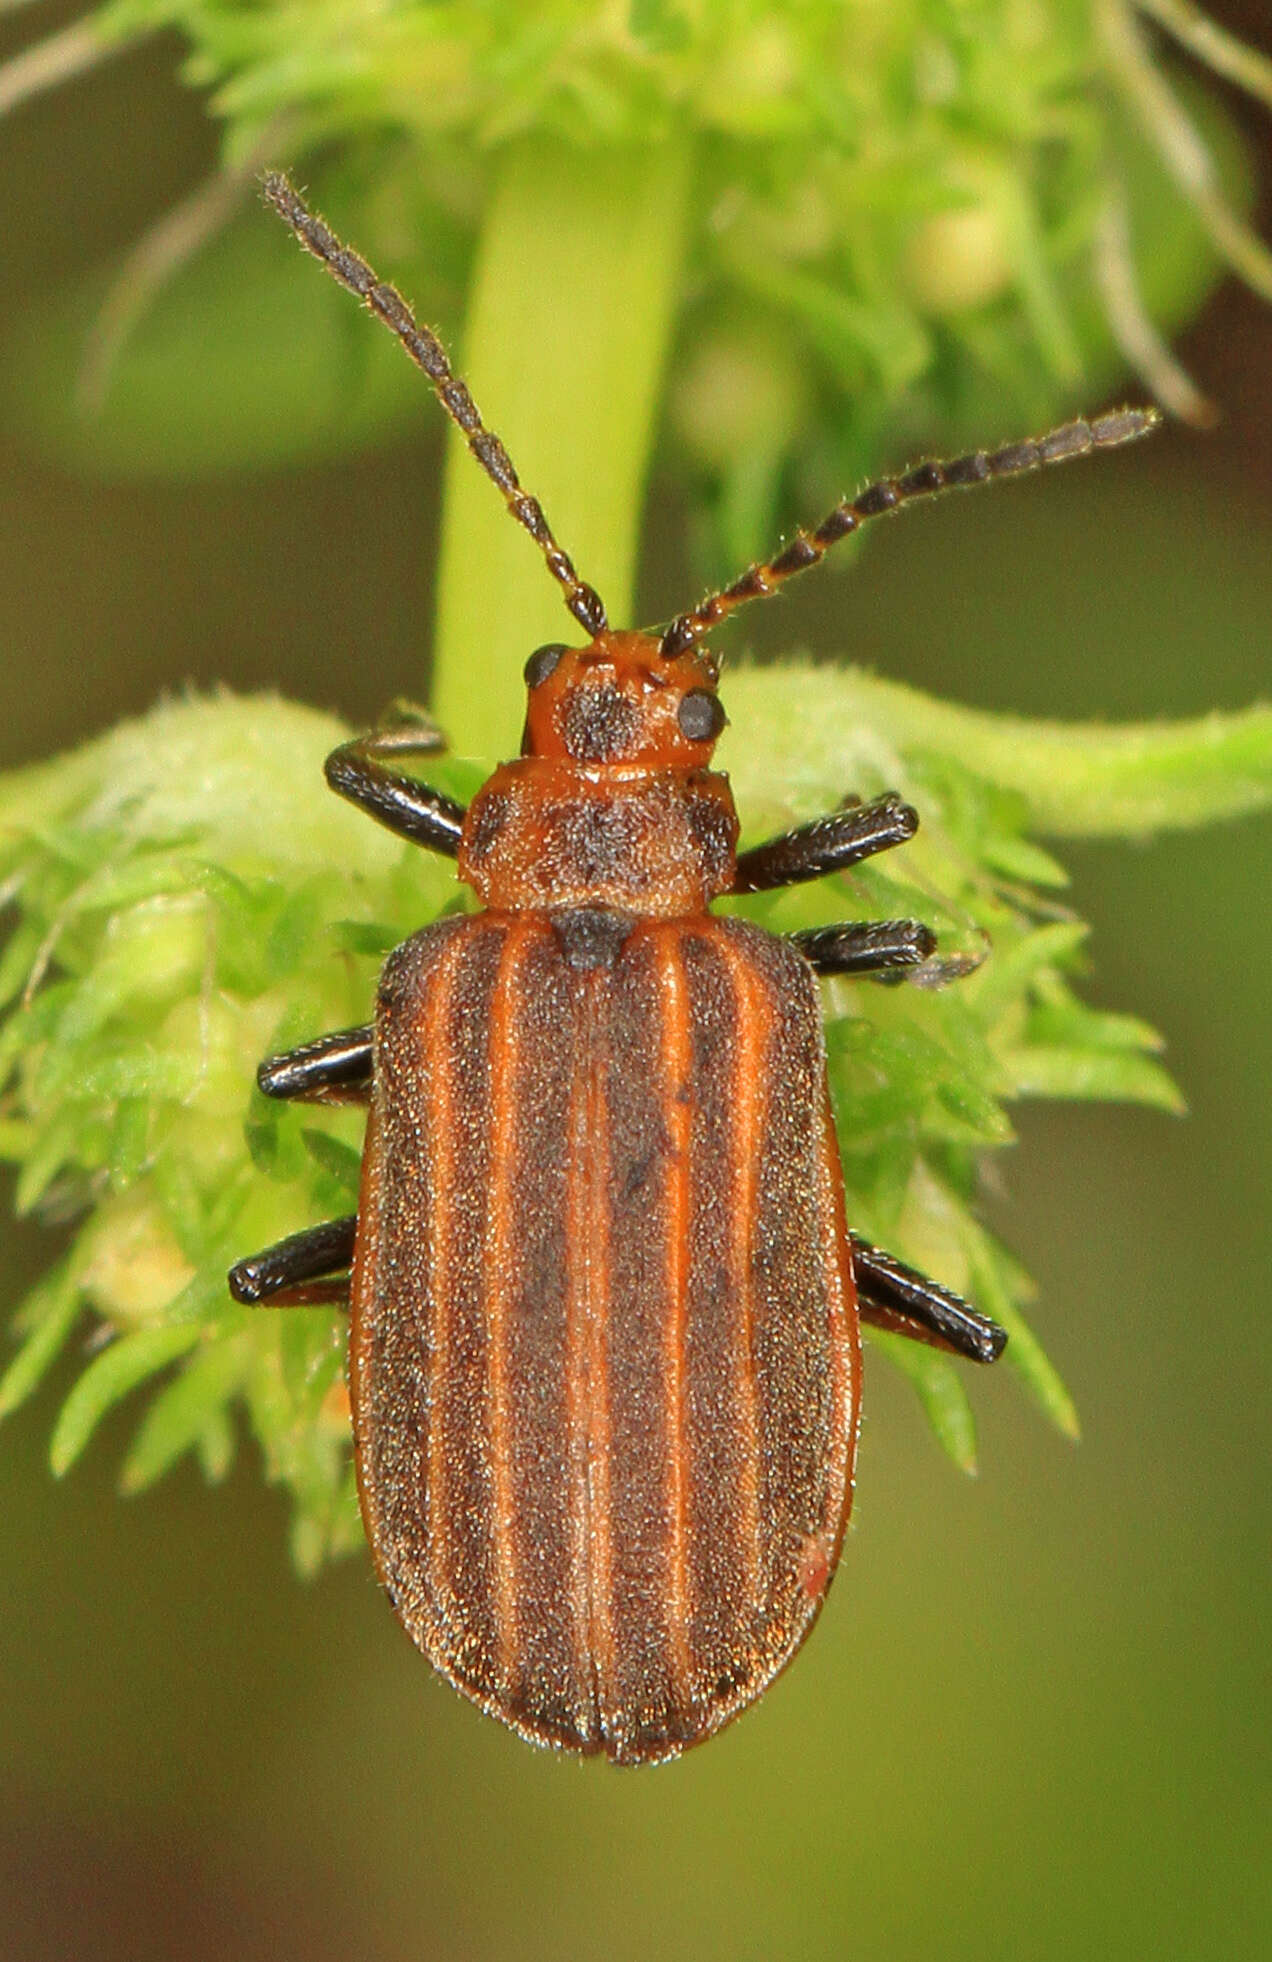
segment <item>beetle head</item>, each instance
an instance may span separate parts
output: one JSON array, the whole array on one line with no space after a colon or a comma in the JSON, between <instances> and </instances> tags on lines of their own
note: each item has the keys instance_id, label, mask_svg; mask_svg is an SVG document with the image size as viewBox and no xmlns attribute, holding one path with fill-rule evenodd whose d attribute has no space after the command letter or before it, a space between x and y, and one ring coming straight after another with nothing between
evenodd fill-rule
<instances>
[{"instance_id":1,"label":"beetle head","mask_svg":"<svg viewBox=\"0 0 1272 1962\"><path fill-rule=\"evenodd\" d=\"M706 767L726 719L716 691L716 670L705 653L692 652L668 658L656 637L636 632L605 631L582 650L552 643L537 650L526 663L528 702L522 755L564 760L581 766L626 764L690 769Z\"/></svg>"}]
</instances>

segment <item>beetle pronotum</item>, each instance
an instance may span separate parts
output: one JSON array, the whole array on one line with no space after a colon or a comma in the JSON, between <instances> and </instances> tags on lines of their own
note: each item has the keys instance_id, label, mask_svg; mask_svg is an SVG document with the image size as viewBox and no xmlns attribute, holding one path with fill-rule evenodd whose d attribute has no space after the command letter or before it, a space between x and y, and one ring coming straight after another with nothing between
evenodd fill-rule
<instances>
[{"instance_id":1,"label":"beetle pronotum","mask_svg":"<svg viewBox=\"0 0 1272 1962\"><path fill-rule=\"evenodd\" d=\"M358 1214L298 1234L233 1268L229 1286L241 1302L350 1300L350 1391L361 1508L378 1570L407 1632L457 1689L531 1741L629 1763L665 1760L710 1735L759 1695L805 1639L833 1575L851 1502L860 1395L859 1321L881 1324L983 1363L998 1357L1006 1335L961 1299L850 1233L829 1103L817 974L899 974L930 958L935 937L917 920L833 926L781 936L708 911L712 899L819 878L912 837L917 813L894 794L849 807L741 853L729 781L708 766L725 719L705 635L731 611L819 560L832 543L909 500L1030 470L1141 436L1157 416L1136 408L876 483L659 633L613 631L430 331L304 204L285 179L271 174L264 193L305 247L397 334L543 557L588 645L540 647L527 661L528 709L521 757L498 768L466 810L385 762L440 740L409 726L344 743L326 761L328 784L401 836L452 856L481 909L425 926L388 957L371 1026L324 1037L261 1065L259 1087L274 1098L365 1100L369 1113Z\"/></svg>"}]
</instances>

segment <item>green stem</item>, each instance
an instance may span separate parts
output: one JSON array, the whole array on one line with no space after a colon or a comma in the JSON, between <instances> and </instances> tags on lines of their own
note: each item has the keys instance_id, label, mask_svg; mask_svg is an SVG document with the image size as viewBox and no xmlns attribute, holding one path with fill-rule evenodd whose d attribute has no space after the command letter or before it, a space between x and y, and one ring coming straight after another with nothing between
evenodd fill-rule
<instances>
[{"instance_id":1,"label":"green stem","mask_svg":"<svg viewBox=\"0 0 1272 1962\"><path fill-rule=\"evenodd\" d=\"M470 297L461 368L484 414L505 440L527 489L540 499L558 539L584 578L600 590L615 625L629 625L640 516L677 289L687 206L689 152L680 142L626 151L577 149L535 138L511 147L489 204ZM520 670L528 654L543 641L579 637L536 547L513 520L456 432L447 455L432 703L457 753L488 757L515 754L521 721Z\"/></svg>"}]
</instances>

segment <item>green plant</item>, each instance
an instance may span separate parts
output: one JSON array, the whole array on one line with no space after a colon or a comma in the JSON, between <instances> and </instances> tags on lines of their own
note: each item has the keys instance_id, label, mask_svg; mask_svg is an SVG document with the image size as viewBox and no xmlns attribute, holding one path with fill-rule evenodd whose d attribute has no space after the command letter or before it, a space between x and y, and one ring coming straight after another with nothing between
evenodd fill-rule
<instances>
[{"instance_id":1,"label":"green plant","mask_svg":"<svg viewBox=\"0 0 1272 1962\"><path fill-rule=\"evenodd\" d=\"M1216 185L1241 198L1242 160L1212 107L1198 101L1214 167L1119 0L1023 7L1014 0L911 0L906 6L588 5L253 5L119 2L76 31L75 52L173 22L227 127L225 178L136 258L108 298L86 378L95 414L69 409L75 303L33 323L22 363L29 426L85 468L232 467L366 441L422 402L418 376L248 210L155 298L153 289L232 207L264 154L310 154L330 216L452 326L463 312L463 369L615 620L629 618L644 483L655 459L695 512L704 575L769 544L781 520L822 510L854 476L916 445L1021 433L1109 383L1131 356L1181 411L1203 412L1161 336L1196 305L1224 256L1271 291L1269 260ZM449 874L323 797L319 761L342 731L312 710L225 698L176 704L0 784L0 873L17 918L2 959L0 1150L18 1166L17 1204L79 1219L71 1251L18 1313L22 1343L0 1386L0 1412L30 1394L88 1307L112 1339L88 1361L54 1428L54 1468L69 1467L112 1402L156 1378L123 1478L139 1488L190 1449L214 1477L230 1462L236 1401L296 1502L295 1554L304 1568L357 1541L336 1317L236 1310L222 1285L231 1258L353 1202L359 1124L346 1114L272 1108L249 1090L257 1057L317 1030L363 1019L383 951L456 897ZM1020 1096L1121 1097L1176 1108L1151 1029L1081 1004L1082 927L1058 898L1065 876L1036 834L1137 834L1253 808L1272 797L1272 718L1263 712L1156 730L1061 730L971 715L845 668L731 671L727 765L755 833L887 785L912 792L925 813L921 837L887 866L746 907L791 927L856 912L923 916L975 972L947 990L829 988L829 1045L854 1218L978 1299L1013 1330L1009 1360L1061 1429L1077 1424L1067 1394L1020 1315L1028 1282L973 1212L982 1158L1011 1137L1007 1105ZM432 700L458 751L430 775L461 797L515 741L520 661L560 629L559 596L457 443L448 455ZM973 1423L959 1377L941 1357L877 1338L910 1374L952 1456L974 1462ZM1143 10L1265 95L1267 70L1174 0ZM196 351L203 383L195 402L183 378Z\"/></svg>"}]
</instances>

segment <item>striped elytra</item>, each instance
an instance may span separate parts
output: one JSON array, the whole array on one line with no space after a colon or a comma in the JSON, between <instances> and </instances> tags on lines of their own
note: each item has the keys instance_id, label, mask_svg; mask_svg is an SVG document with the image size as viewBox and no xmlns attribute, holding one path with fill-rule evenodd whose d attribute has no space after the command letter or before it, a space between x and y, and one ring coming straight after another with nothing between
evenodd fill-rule
<instances>
[{"instance_id":1,"label":"striped elytra","mask_svg":"<svg viewBox=\"0 0 1272 1962\"><path fill-rule=\"evenodd\" d=\"M799 1645L822 1601L846 1521L858 1405L857 1319L833 1143L825 1118L825 1070L815 981L798 953L750 924L709 918L636 923L607 964L572 965L569 922L489 913L427 927L390 957L381 985L375 1031L375 1083L353 1283L352 1396L363 1509L380 1572L404 1625L437 1668L465 1694L533 1740L634 1763L665 1758L716 1729L762 1690Z\"/></svg>"},{"instance_id":2,"label":"striped elytra","mask_svg":"<svg viewBox=\"0 0 1272 1962\"><path fill-rule=\"evenodd\" d=\"M919 817L895 792L839 809L741 853L729 780L709 766L725 720L706 637L729 613L818 561L840 539L907 503L1117 446L1154 427L1153 411L1126 410L874 483L659 633L614 631L434 336L279 176L264 191L306 249L398 336L544 561L586 643L531 653L522 755L496 769L467 809L389 763L440 744L431 726L412 718L340 746L326 762L328 784L401 837L453 857L471 909L422 929L388 957L372 1026L324 1036L260 1065L259 1087L274 1097L369 1106L358 1214L311 1228L235 1265L229 1287L242 1302L347 1301L352 1311L350 1377L359 1499L378 1570L405 1628L444 1678L530 1741L630 1764L671 1758L713 1733L759 1695L808 1634L836 1567L851 1500L860 1400L859 1322L870 1322L981 1363L997 1358L1007 1336L959 1297L849 1232L829 1096L816 976L847 973L897 980L931 962L936 940L923 921L845 922L779 935L710 912L713 901L839 873L912 837Z\"/></svg>"}]
</instances>

